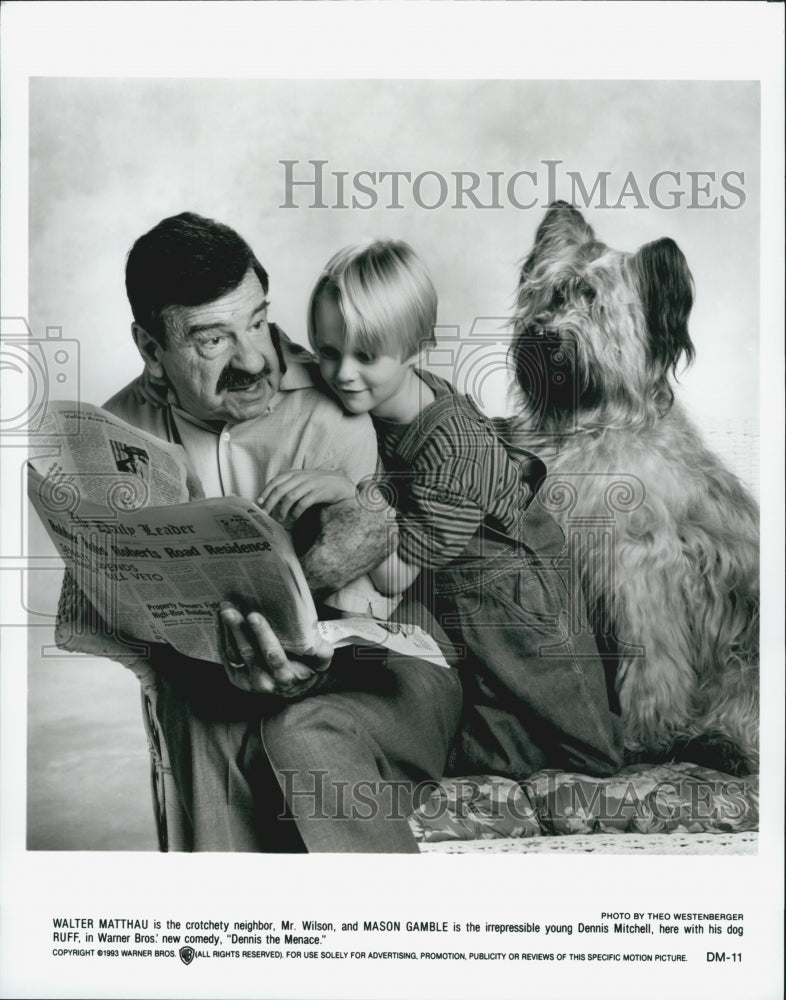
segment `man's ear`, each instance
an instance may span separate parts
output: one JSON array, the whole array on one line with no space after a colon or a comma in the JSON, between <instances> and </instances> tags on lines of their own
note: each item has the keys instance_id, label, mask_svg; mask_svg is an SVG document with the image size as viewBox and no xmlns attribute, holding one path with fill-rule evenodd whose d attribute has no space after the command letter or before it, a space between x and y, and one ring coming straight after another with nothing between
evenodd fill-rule
<instances>
[{"instance_id":1,"label":"man's ear","mask_svg":"<svg viewBox=\"0 0 786 1000\"><path fill-rule=\"evenodd\" d=\"M138 323L134 322L131 329L133 338L148 371L150 375L159 379L167 377L160 359L161 345Z\"/></svg>"}]
</instances>

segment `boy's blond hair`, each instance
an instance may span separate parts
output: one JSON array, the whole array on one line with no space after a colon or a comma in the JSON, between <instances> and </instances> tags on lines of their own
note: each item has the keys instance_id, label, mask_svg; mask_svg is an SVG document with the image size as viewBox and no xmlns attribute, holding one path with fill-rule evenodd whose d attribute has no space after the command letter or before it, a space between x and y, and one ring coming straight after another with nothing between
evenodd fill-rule
<instances>
[{"instance_id":1,"label":"boy's blond hair","mask_svg":"<svg viewBox=\"0 0 786 1000\"><path fill-rule=\"evenodd\" d=\"M317 302L323 294L331 295L341 311L345 324L347 345L373 356L382 354L406 360L417 355L420 350L435 343L434 330L437 313L437 293L425 266L407 243L394 240L376 240L344 248L333 256L318 279L310 297L308 309L308 332L311 345L316 349L315 334L315 310Z\"/></svg>"}]
</instances>

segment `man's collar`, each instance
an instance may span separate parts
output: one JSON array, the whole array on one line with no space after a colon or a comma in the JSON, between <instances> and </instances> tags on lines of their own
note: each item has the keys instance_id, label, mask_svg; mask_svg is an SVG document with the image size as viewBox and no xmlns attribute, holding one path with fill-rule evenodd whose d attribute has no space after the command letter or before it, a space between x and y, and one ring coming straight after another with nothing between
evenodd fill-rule
<instances>
[{"instance_id":1,"label":"man's collar","mask_svg":"<svg viewBox=\"0 0 786 1000\"><path fill-rule=\"evenodd\" d=\"M274 324L270 324L271 336L276 347L282 367L282 373L278 391L287 391L313 387L318 369L313 355L305 348L290 341L286 334Z\"/></svg>"}]
</instances>

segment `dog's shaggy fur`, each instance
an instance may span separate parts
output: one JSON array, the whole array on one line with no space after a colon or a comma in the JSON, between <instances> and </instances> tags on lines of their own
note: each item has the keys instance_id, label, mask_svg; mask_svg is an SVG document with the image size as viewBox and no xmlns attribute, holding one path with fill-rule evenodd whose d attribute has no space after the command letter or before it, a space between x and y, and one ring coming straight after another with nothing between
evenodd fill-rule
<instances>
[{"instance_id":1,"label":"dog's shaggy fur","mask_svg":"<svg viewBox=\"0 0 786 1000\"><path fill-rule=\"evenodd\" d=\"M559 201L550 206L521 269L512 353L525 411L508 426L512 441L544 456L550 472L539 497L563 523L573 569L581 581L602 652L613 669L630 759L681 757L736 774L754 771L758 764L758 519L756 505L737 480L705 446L674 398L670 382L681 359L692 361L694 350L686 326L693 299L693 280L682 252L671 239L660 239L632 253L617 252L600 243L577 209Z\"/></svg>"}]
</instances>

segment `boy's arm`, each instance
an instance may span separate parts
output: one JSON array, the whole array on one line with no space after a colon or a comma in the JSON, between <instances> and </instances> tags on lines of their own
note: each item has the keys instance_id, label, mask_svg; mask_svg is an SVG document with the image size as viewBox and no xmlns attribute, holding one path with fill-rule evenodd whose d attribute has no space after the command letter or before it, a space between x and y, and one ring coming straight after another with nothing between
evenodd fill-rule
<instances>
[{"instance_id":1,"label":"boy's arm","mask_svg":"<svg viewBox=\"0 0 786 1000\"><path fill-rule=\"evenodd\" d=\"M375 586L381 593L389 595L402 593L413 583L420 573L421 568L405 561L397 552L393 552L386 560L368 574Z\"/></svg>"},{"instance_id":2,"label":"boy's arm","mask_svg":"<svg viewBox=\"0 0 786 1000\"><path fill-rule=\"evenodd\" d=\"M450 563L461 554L485 520L487 503L486 494L491 494L501 479L497 467L509 461L495 437L482 425L460 413L447 413L442 423L432 427L414 456L408 456L409 468L398 489L391 489L396 498L398 538L396 553L370 574L376 587L386 593L410 586L423 569L436 570Z\"/></svg>"},{"instance_id":3,"label":"boy's arm","mask_svg":"<svg viewBox=\"0 0 786 1000\"><path fill-rule=\"evenodd\" d=\"M435 567L449 561L463 549L484 518L477 501L452 489L468 456L452 454L452 437L446 438L435 445L442 458L441 462L428 461L423 469L415 465L408 494L410 513L406 515L378 502L367 502L349 499L323 509L319 537L301 560L310 587L317 598L342 587L365 573L383 595L401 594L413 583L425 565Z\"/></svg>"}]
</instances>

